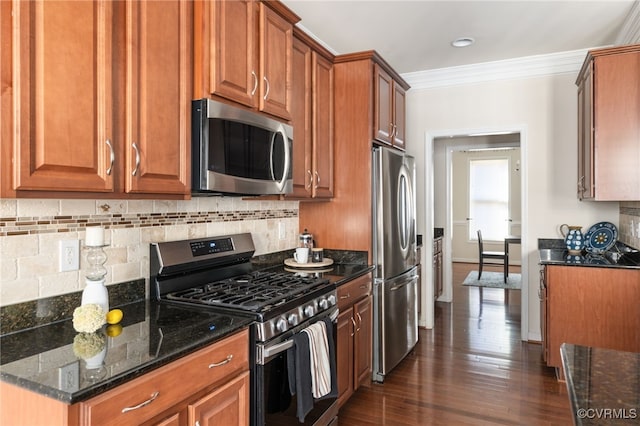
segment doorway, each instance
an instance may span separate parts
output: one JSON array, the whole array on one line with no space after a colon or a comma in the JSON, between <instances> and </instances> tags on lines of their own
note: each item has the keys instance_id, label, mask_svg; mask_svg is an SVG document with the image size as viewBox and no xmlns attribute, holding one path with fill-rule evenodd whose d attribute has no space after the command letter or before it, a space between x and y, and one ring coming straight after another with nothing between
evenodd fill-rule
<instances>
[{"instance_id":1,"label":"doorway","mask_svg":"<svg viewBox=\"0 0 640 426\"><path fill-rule=\"evenodd\" d=\"M441 227L445 229L445 241L443 250L444 274L444 291L438 300L448 302L453 301L453 280L452 265L454 260L452 250L454 227L459 225L463 227L466 240L473 248L466 260L477 263L477 242L468 238L470 227L466 215L460 224L454 224L452 200L454 191L453 182L453 162L454 152L465 151L495 150L511 148L519 148L519 159L517 155L509 167L517 168L521 178L518 184L520 199L513 208L521 213L519 221L510 222L509 229L511 234L518 234L522 236L522 243L517 253L521 262L522 287L521 294L521 340L527 340L528 331L528 272L526 254L522 247L526 247L526 164L526 128L514 128L480 132L468 131L434 133L426 135L425 163L432 171L426 175L426 198L428 207L425 212L427 226ZM428 329L430 321L433 321L433 311L427 302L426 323Z\"/></svg>"}]
</instances>

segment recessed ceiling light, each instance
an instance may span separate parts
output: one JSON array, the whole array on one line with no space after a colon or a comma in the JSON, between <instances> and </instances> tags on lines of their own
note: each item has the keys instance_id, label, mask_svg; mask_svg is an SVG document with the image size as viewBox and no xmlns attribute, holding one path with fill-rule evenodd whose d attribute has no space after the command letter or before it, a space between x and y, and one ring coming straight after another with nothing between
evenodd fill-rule
<instances>
[{"instance_id":1,"label":"recessed ceiling light","mask_svg":"<svg viewBox=\"0 0 640 426\"><path fill-rule=\"evenodd\" d=\"M458 38L451 42L451 45L455 47L465 47L469 46L475 42L474 38L470 37L460 37L462 38Z\"/></svg>"}]
</instances>

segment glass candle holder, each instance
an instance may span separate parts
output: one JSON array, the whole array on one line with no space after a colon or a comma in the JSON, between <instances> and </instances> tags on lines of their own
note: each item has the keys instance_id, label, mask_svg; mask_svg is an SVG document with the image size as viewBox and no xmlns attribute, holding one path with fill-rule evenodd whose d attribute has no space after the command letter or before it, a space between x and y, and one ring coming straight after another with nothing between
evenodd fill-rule
<instances>
[{"instance_id":1,"label":"glass candle holder","mask_svg":"<svg viewBox=\"0 0 640 426\"><path fill-rule=\"evenodd\" d=\"M107 260L107 256L104 250L105 244L98 246L85 246L87 266L86 271L86 286L82 294L82 305L92 303L100 305L106 314L109 310L108 290L105 286L105 278L107 271L104 265Z\"/></svg>"}]
</instances>

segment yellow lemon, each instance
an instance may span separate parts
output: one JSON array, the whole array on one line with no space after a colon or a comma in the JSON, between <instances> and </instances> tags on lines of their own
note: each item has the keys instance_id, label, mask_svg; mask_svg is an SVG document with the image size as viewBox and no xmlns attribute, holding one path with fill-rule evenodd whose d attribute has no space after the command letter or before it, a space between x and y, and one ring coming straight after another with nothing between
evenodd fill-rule
<instances>
[{"instance_id":1,"label":"yellow lemon","mask_svg":"<svg viewBox=\"0 0 640 426\"><path fill-rule=\"evenodd\" d=\"M120 322L122 320L123 316L123 312L119 309L113 309L108 312L106 316L106 320L108 324L116 324Z\"/></svg>"},{"instance_id":2,"label":"yellow lemon","mask_svg":"<svg viewBox=\"0 0 640 426\"><path fill-rule=\"evenodd\" d=\"M113 324L106 327L106 334L110 337L115 337L121 334L122 330L122 326L119 324Z\"/></svg>"}]
</instances>

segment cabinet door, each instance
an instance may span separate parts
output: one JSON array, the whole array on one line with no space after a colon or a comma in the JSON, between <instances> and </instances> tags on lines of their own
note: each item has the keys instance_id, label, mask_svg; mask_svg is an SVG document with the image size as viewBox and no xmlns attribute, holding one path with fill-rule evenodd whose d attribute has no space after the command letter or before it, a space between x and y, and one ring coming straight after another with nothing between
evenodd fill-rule
<instances>
[{"instance_id":1,"label":"cabinet door","mask_svg":"<svg viewBox=\"0 0 640 426\"><path fill-rule=\"evenodd\" d=\"M127 65L126 104L126 162L125 179L127 192L167 193L184 194L189 193L189 168L191 77L191 33L192 11L190 2L160 0L162 1L131 1L127 3L127 44L126 49Z\"/></svg>"},{"instance_id":2,"label":"cabinet door","mask_svg":"<svg viewBox=\"0 0 640 426\"><path fill-rule=\"evenodd\" d=\"M393 116L392 120L393 126L393 145L398 148L404 150L405 148L406 116L405 109L406 97L405 90L400 85L393 83L393 92L394 96L393 101Z\"/></svg>"},{"instance_id":3,"label":"cabinet door","mask_svg":"<svg viewBox=\"0 0 640 426\"><path fill-rule=\"evenodd\" d=\"M625 200L640 200L640 107L640 51L601 56L595 59L593 72L594 84L594 118L595 140L594 174L596 199L616 201Z\"/></svg>"},{"instance_id":4,"label":"cabinet door","mask_svg":"<svg viewBox=\"0 0 640 426\"><path fill-rule=\"evenodd\" d=\"M313 197L318 198L329 198L333 196L333 108L333 63L314 52L313 56L313 89L312 93L313 107L313 174Z\"/></svg>"},{"instance_id":5,"label":"cabinet door","mask_svg":"<svg viewBox=\"0 0 640 426\"><path fill-rule=\"evenodd\" d=\"M255 5L253 0L230 0L210 2L205 1L204 5L210 8L209 26L211 47L210 51L211 57L208 65L210 74L210 89L212 93L251 107L255 104L254 98L258 85L258 80L255 54L256 44L255 16L254 11Z\"/></svg>"},{"instance_id":6,"label":"cabinet door","mask_svg":"<svg viewBox=\"0 0 640 426\"><path fill-rule=\"evenodd\" d=\"M311 91L312 71L311 64L312 52L310 46L295 37L293 41L292 60L293 71L292 78L292 120L294 136L293 153L293 192L286 196L296 198L302 197L307 198L312 196L313 175L312 170L312 136Z\"/></svg>"},{"instance_id":7,"label":"cabinet door","mask_svg":"<svg viewBox=\"0 0 640 426\"><path fill-rule=\"evenodd\" d=\"M372 296L369 296L354 305L353 311L357 327L355 332L354 357L354 389L358 389L359 385L369 380L371 376L372 366Z\"/></svg>"},{"instance_id":8,"label":"cabinet door","mask_svg":"<svg viewBox=\"0 0 640 426\"><path fill-rule=\"evenodd\" d=\"M113 101L112 60L112 27L113 3L108 1L81 2L73 1L18 1L14 3L13 18L17 25L13 27L14 70L21 70L13 74L15 127L14 132L14 190L50 190L111 192L114 187L114 168L116 160L113 145L112 105Z\"/></svg>"},{"instance_id":9,"label":"cabinet door","mask_svg":"<svg viewBox=\"0 0 640 426\"><path fill-rule=\"evenodd\" d=\"M375 63L374 70L374 117L373 138L388 144L392 144L393 118L392 101L394 96L393 91L393 81L390 75L383 70Z\"/></svg>"},{"instance_id":10,"label":"cabinet door","mask_svg":"<svg viewBox=\"0 0 640 426\"><path fill-rule=\"evenodd\" d=\"M595 196L594 192L593 171L593 156L594 152L593 139L593 110L592 87L593 83L592 76L592 67L589 67L585 73L583 78L578 88L578 186L577 190L579 199L591 199Z\"/></svg>"},{"instance_id":11,"label":"cabinet door","mask_svg":"<svg viewBox=\"0 0 640 426\"><path fill-rule=\"evenodd\" d=\"M338 387L338 405L340 406L345 403L354 392L354 365L353 360L354 346L355 322L353 315L353 309L349 308L341 312L338 318L337 327L336 359Z\"/></svg>"},{"instance_id":12,"label":"cabinet door","mask_svg":"<svg viewBox=\"0 0 640 426\"><path fill-rule=\"evenodd\" d=\"M206 426L227 425L232 426L234 425L241 426L249 425L249 373L248 371L225 384L215 390L189 406L189 425L195 425Z\"/></svg>"},{"instance_id":13,"label":"cabinet door","mask_svg":"<svg viewBox=\"0 0 640 426\"><path fill-rule=\"evenodd\" d=\"M291 80L292 66L292 54L293 26L274 11L261 2L260 7L260 77L259 81L260 93L259 103L261 111L278 116L287 120L291 119L290 111L291 99L291 91L288 84Z\"/></svg>"},{"instance_id":14,"label":"cabinet door","mask_svg":"<svg viewBox=\"0 0 640 426\"><path fill-rule=\"evenodd\" d=\"M640 338L637 332L640 327L640 319L637 304L628 302L640 300L640 270L629 269L564 266L552 266L546 267L546 295L547 299L546 326L548 341L548 350L547 365L561 368L560 345L566 343L632 352L640 352Z\"/></svg>"}]
</instances>

